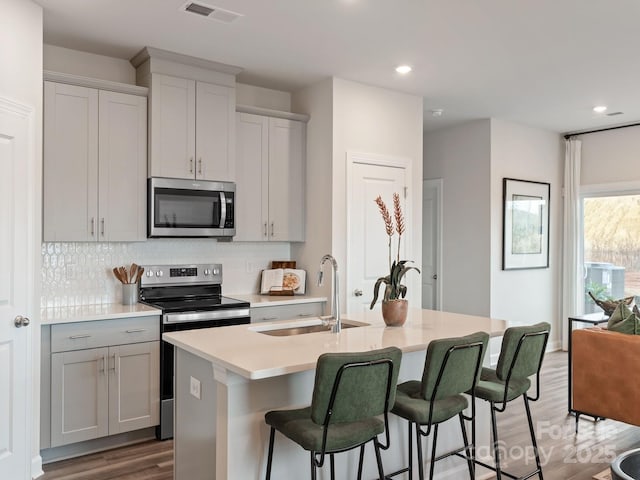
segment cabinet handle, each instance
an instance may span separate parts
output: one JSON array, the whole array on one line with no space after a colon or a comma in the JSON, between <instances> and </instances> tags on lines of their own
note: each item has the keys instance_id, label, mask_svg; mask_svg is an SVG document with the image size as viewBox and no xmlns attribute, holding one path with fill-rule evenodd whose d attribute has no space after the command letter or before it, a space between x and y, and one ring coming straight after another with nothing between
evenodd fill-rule
<instances>
[{"instance_id":1,"label":"cabinet handle","mask_svg":"<svg viewBox=\"0 0 640 480\"><path fill-rule=\"evenodd\" d=\"M104 238L105 226L105 221L104 217L102 218L101 219L101 236L103 236Z\"/></svg>"},{"instance_id":2,"label":"cabinet handle","mask_svg":"<svg viewBox=\"0 0 640 480\"><path fill-rule=\"evenodd\" d=\"M265 222L264 225L264 236L266 237L268 236L267 227L267 222Z\"/></svg>"},{"instance_id":3,"label":"cabinet handle","mask_svg":"<svg viewBox=\"0 0 640 480\"><path fill-rule=\"evenodd\" d=\"M100 370L101 373L104 374L105 374L106 364L107 360L106 355L103 355L102 360L102 366Z\"/></svg>"},{"instance_id":4,"label":"cabinet handle","mask_svg":"<svg viewBox=\"0 0 640 480\"><path fill-rule=\"evenodd\" d=\"M146 331L148 329L144 329L140 328L141 329L134 329L126 330L126 333L137 333Z\"/></svg>"},{"instance_id":5,"label":"cabinet handle","mask_svg":"<svg viewBox=\"0 0 640 480\"><path fill-rule=\"evenodd\" d=\"M274 237L274 222L271 222L271 237Z\"/></svg>"},{"instance_id":6,"label":"cabinet handle","mask_svg":"<svg viewBox=\"0 0 640 480\"><path fill-rule=\"evenodd\" d=\"M299 316L297 317L302 317L302 318L306 317L310 317L315 315L311 313L302 313L297 315Z\"/></svg>"},{"instance_id":7,"label":"cabinet handle","mask_svg":"<svg viewBox=\"0 0 640 480\"><path fill-rule=\"evenodd\" d=\"M190 157L190 161L189 159L190 165L190 173L193 173L193 157Z\"/></svg>"},{"instance_id":8,"label":"cabinet handle","mask_svg":"<svg viewBox=\"0 0 640 480\"><path fill-rule=\"evenodd\" d=\"M110 366L109 369L114 371L114 373L117 373L117 365L116 360L116 356L115 352L112 356L113 360L113 367Z\"/></svg>"},{"instance_id":9,"label":"cabinet handle","mask_svg":"<svg viewBox=\"0 0 640 480\"><path fill-rule=\"evenodd\" d=\"M93 216L91 219L91 226L90 235L93 236L94 236L95 228L95 220Z\"/></svg>"},{"instance_id":10,"label":"cabinet handle","mask_svg":"<svg viewBox=\"0 0 640 480\"><path fill-rule=\"evenodd\" d=\"M198 174L202 175L202 158L199 158L198 163Z\"/></svg>"},{"instance_id":11,"label":"cabinet handle","mask_svg":"<svg viewBox=\"0 0 640 480\"><path fill-rule=\"evenodd\" d=\"M277 317L264 317L260 320L265 321L269 321L276 320L279 318Z\"/></svg>"},{"instance_id":12,"label":"cabinet handle","mask_svg":"<svg viewBox=\"0 0 640 480\"><path fill-rule=\"evenodd\" d=\"M69 336L69 339L75 340L76 339L88 338L92 336L89 334L78 334L80 335L75 335Z\"/></svg>"}]
</instances>

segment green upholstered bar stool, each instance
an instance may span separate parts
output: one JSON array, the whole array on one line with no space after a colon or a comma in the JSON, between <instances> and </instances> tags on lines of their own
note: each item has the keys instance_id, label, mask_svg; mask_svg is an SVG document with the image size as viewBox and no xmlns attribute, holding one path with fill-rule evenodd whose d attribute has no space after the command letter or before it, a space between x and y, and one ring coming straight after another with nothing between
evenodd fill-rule
<instances>
[{"instance_id":1,"label":"green upholstered bar stool","mask_svg":"<svg viewBox=\"0 0 640 480\"><path fill-rule=\"evenodd\" d=\"M496 478L500 480L503 475L514 479L521 478L529 478L537 474L541 480L543 477L529 404L529 400L534 401L538 400L540 392L539 384L540 370L550 330L550 323L542 322L531 326L513 327L506 329L503 339L496 369L482 368L480 379L475 389L476 397L488 401L490 405L493 439L493 446L495 466L491 466L476 460L476 463L496 471ZM521 396L523 398L536 461L536 470L521 477L517 477L500 469L500 453L496 419L496 412L504 412L507 403ZM530 377L536 375L536 397L528 397L528 391L531 385Z\"/></svg>"},{"instance_id":2,"label":"green upholstered bar stool","mask_svg":"<svg viewBox=\"0 0 640 480\"><path fill-rule=\"evenodd\" d=\"M465 392L471 392L476 385L489 337L488 333L479 332L463 337L434 340L428 345L423 373L421 381L409 381L398 385L395 404L392 408L392 412L408 421L408 466L387 476L408 472L410 480L413 478L412 432L415 425L419 479L424 480L424 472L421 437L430 435L433 429L432 449L430 469L430 480L434 475L435 461L453 455L457 455L467 459L470 477L474 477L475 469L473 461L475 438L475 399L471 393L471 416L465 416L463 412L470 404ZM464 447L437 457L436 452L437 437L439 424L456 416L459 416ZM472 421L472 441L469 445L465 426L465 420Z\"/></svg>"},{"instance_id":3,"label":"green upholstered bar stool","mask_svg":"<svg viewBox=\"0 0 640 480\"><path fill-rule=\"evenodd\" d=\"M316 480L316 469L323 466L326 454L330 456L331 479L335 479L334 454L360 447L358 479L361 479L365 444L371 441L374 446L380 479L385 478L379 449L389 448L388 412L395 399L395 388L402 355L401 351L394 346L382 349L359 353L329 353L321 355L318 360L311 406L299 409L269 411L265 416L265 422L271 426L266 478L270 480L275 434L276 430L310 452L311 478ZM386 444L381 444L377 437L386 433Z\"/></svg>"}]
</instances>

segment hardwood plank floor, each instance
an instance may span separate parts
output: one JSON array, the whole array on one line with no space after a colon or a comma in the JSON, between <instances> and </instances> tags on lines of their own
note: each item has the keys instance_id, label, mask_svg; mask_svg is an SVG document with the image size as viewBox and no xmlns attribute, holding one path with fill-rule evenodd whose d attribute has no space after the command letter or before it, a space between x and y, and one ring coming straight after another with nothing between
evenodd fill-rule
<instances>
[{"instance_id":1,"label":"hardwood plank floor","mask_svg":"<svg viewBox=\"0 0 640 480\"><path fill-rule=\"evenodd\" d=\"M543 464L544 477L548 480L589 480L594 475L604 470L615 456L627 450L640 447L640 428L609 420L595 423L588 419L580 419L579 434L574 434L574 417L567 415L567 352L554 352L546 355L543 366L541 381L542 386L540 401L531 403L535 430ZM172 480L173 465L172 454L173 445L171 441L152 441L54 463L44 466L45 474L43 480ZM499 436L508 455L504 469L518 475L528 471L534 466L532 457L525 458L524 453L531 453L529 436L523 402L516 400L509 404L505 413L498 414Z\"/></svg>"}]
</instances>

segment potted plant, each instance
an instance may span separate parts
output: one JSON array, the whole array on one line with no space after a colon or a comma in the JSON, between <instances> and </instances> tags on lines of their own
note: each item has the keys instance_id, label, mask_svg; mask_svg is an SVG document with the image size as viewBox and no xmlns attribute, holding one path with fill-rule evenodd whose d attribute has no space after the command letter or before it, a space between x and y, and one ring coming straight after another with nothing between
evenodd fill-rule
<instances>
[{"instance_id":1,"label":"potted plant","mask_svg":"<svg viewBox=\"0 0 640 480\"><path fill-rule=\"evenodd\" d=\"M377 279L374 288L374 296L369 309L373 309L378 297L380 287L384 282L385 288L382 300L382 313L385 323L390 326L400 326L405 323L407 314L408 304L406 298L407 287L401 283L404 276L410 270L420 271L417 267L405 265L412 262L408 260L400 260L400 249L402 236L405 231L405 224L398 193L393 193L395 228L393 219L380 195L375 200L383 219L388 240L389 258L389 275ZM395 233L398 233L397 252L394 260L392 239Z\"/></svg>"}]
</instances>

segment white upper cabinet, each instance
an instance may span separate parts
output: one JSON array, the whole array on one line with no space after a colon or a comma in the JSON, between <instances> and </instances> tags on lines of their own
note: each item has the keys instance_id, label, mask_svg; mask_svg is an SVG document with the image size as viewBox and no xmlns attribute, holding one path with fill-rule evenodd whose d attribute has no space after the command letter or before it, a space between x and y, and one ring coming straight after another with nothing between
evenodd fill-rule
<instances>
[{"instance_id":1,"label":"white upper cabinet","mask_svg":"<svg viewBox=\"0 0 640 480\"><path fill-rule=\"evenodd\" d=\"M300 121L237 112L236 136L237 134L236 157L237 178L236 183L236 241L304 241L305 177L305 143L306 125Z\"/></svg>"},{"instance_id":2,"label":"white upper cabinet","mask_svg":"<svg viewBox=\"0 0 640 480\"><path fill-rule=\"evenodd\" d=\"M146 168L147 146L145 97L46 81L44 88L44 212L43 237L45 241L136 241L146 239Z\"/></svg>"},{"instance_id":3,"label":"white upper cabinet","mask_svg":"<svg viewBox=\"0 0 640 480\"><path fill-rule=\"evenodd\" d=\"M149 170L150 176L159 177L229 181L235 180L234 163L234 136L235 88L161 74L153 73L151 77L151 104L150 115L151 129Z\"/></svg>"}]
</instances>

